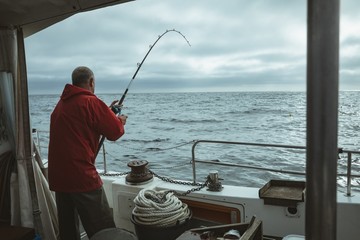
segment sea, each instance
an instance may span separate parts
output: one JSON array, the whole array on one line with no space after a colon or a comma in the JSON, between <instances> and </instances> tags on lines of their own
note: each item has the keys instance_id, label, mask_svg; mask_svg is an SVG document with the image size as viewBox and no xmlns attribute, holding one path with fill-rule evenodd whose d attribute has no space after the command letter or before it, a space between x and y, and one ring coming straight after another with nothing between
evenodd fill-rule
<instances>
[{"instance_id":1,"label":"sea","mask_svg":"<svg viewBox=\"0 0 360 240\"><path fill-rule=\"evenodd\" d=\"M306 92L198 92L196 93L128 93L123 104L122 114L128 115L125 135L115 142L106 140L96 160L96 167L101 171L125 173L131 170L127 164L134 160L144 160L148 162L147 167L157 175L176 180L193 180L194 176L192 161L192 151L194 143L201 140L219 141L220 143L199 142L194 149L195 160L204 160L216 163L230 164L230 166L208 164L196 162L195 177L197 182L204 182L210 171L217 171L223 184L236 184L252 187L261 187L272 179L305 181L305 176L289 174L287 172L305 172L306 160L305 150L300 148L269 147L265 144L304 147L306 142ZM360 91L341 91L339 100L338 146L346 150L360 151ZM47 149L49 137L49 126L51 113L59 99L60 95L30 95L29 102L32 128L37 130L33 134L43 159L47 159ZM360 154L352 154L352 174L360 174ZM99 98L109 105L114 100L120 100L121 94L98 94ZM338 173L346 173L347 154L339 154L338 165ZM338 176L338 190L346 192L346 177ZM353 191L360 191L360 178L354 178L351 183ZM263 167L272 171L262 171Z\"/></svg>"}]
</instances>

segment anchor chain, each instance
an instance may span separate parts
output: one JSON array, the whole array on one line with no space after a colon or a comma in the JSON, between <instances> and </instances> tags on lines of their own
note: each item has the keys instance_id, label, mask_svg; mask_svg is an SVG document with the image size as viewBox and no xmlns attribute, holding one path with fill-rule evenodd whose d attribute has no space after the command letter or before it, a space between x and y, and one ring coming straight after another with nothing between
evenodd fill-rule
<instances>
[{"instance_id":1,"label":"anchor chain","mask_svg":"<svg viewBox=\"0 0 360 240\"><path fill-rule=\"evenodd\" d=\"M175 184L191 186L198 186L195 188L193 188L186 191L187 192L180 193L176 191L172 190L165 191L165 193L162 198L165 200L166 193L167 194L171 192L175 195L178 196L185 196L193 192L199 191L207 186L211 185L211 181L212 181L210 177L207 177L207 180L203 183L195 183L183 181L174 180L170 178L162 176L161 176L150 170L149 171L148 169L149 173L163 181ZM121 176L129 174L131 174L136 177L142 177L148 174L146 173L137 173L125 172L123 173L102 173L99 175L108 176ZM152 199L154 202L161 203L156 199ZM214 191L216 190L211 190Z\"/></svg>"},{"instance_id":2,"label":"anchor chain","mask_svg":"<svg viewBox=\"0 0 360 240\"><path fill-rule=\"evenodd\" d=\"M194 183L182 181L174 180L170 178L166 177L159 176L159 175L150 170L148 171L156 177L166 182L183 185L193 186L197 186L199 187L190 189L183 193L180 193L174 190L171 190L165 191L165 193L162 200L164 201L165 199L166 194L170 193L171 192L175 195L179 197L180 196L185 196L193 192L198 191L199 191L207 186L208 186L208 184L211 180L208 176L207 180L203 183Z\"/></svg>"},{"instance_id":3,"label":"anchor chain","mask_svg":"<svg viewBox=\"0 0 360 240\"><path fill-rule=\"evenodd\" d=\"M130 173L131 172L125 172L121 173L99 173L99 175L106 176L116 176L114 177L126 175Z\"/></svg>"}]
</instances>

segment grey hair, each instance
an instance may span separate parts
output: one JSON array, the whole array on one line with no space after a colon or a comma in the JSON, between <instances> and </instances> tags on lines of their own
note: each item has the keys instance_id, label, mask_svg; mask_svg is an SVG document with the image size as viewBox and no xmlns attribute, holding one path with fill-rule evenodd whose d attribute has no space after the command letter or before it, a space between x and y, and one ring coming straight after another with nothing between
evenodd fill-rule
<instances>
[{"instance_id":1,"label":"grey hair","mask_svg":"<svg viewBox=\"0 0 360 240\"><path fill-rule=\"evenodd\" d=\"M80 67L75 68L72 73L72 84L76 86L80 86L89 82L90 79L94 77L92 70L87 67L83 66L78 66Z\"/></svg>"}]
</instances>

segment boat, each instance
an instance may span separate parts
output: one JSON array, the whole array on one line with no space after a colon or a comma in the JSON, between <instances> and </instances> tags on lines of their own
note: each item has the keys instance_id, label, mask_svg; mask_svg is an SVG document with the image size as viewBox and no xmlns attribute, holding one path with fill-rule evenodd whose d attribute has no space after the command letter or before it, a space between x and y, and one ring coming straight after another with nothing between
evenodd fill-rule
<instances>
[{"instance_id":1,"label":"boat","mask_svg":"<svg viewBox=\"0 0 360 240\"><path fill-rule=\"evenodd\" d=\"M189 182L180 181L176 179L169 179L157 176L150 180L142 175L142 179L138 182L130 177L132 171L126 174L112 173L102 173L108 195L112 198L111 205L114 210L114 218L118 226L122 226L133 232L140 231L138 226L134 225L132 217L132 211L136 206L135 200L141 191L174 191L178 193L178 197L192 209L194 218L198 220L191 225L189 229L198 228L202 226L222 226L226 227L230 224L250 223L253 217L261 220L261 232L263 232L263 239L282 239L288 236L305 236L307 189L305 182L286 179L277 179L271 180L261 188L245 187L238 185L222 185L217 171L209 173L209 177L215 175L215 188L211 184L201 187L203 182L197 182L196 170L203 164L209 164L217 166L221 165L233 168L253 168L255 167L225 162L217 162L205 160L196 160L196 145L201 144L229 144L256 147L275 148L306 149L301 146L295 146L241 142L232 142L209 140L198 140L193 143L192 151L193 181ZM359 204L359 194L351 191L351 186L348 186L346 193L338 193L337 198L337 239L357 239L357 225L356 221ZM360 152L341 149L342 153L352 156ZM260 171L273 171L283 173L287 171L262 168L256 168ZM145 166L146 162L130 164L131 168ZM306 174L298 172L286 172L294 174ZM355 174L351 177L360 177ZM220 182L220 188L216 188ZM225 178L230 176L221 176Z\"/></svg>"},{"instance_id":2,"label":"boat","mask_svg":"<svg viewBox=\"0 0 360 240\"><path fill-rule=\"evenodd\" d=\"M221 238L227 234L237 238L228 231L236 230L242 235L241 239L347 239L359 239L360 233L358 218L360 211L360 193L351 191L351 179L359 176L351 173L351 155L359 153L342 149L337 146L339 63L339 0L313 0L308 2L307 101L307 139L306 146L300 148L306 149L306 181L293 181L285 179L275 179L259 188L242 186L242 184L226 185L221 184L221 178L216 171L210 171L206 183L198 182L196 178L196 170L201 162L195 158L197 144L233 144L262 145L257 143L228 142L213 140L200 140L194 143L192 155L193 173L193 181L171 180L157 176L147 166L147 162L129 162L131 172L125 175L103 171L104 187L113 211L115 223L120 228L138 235L163 232L168 233L166 229L149 229L134 220L135 199L139 196L146 195L146 190L175 195L190 209L190 216L180 223L173 238L182 239L200 239L210 232ZM0 137L3 141L0 147L3 190L2 197L0 235L2 239L10 238L11 234L23 234L23 239L34 237L38 239L57 239L56 207L47 185L45 166L37 153L30 124L24 38L40 31L75 14L117 4L122 4L127 1L98 0L66 1L35 0L27 2L0 0L0 82L2 127L6 129ZM347 176L349 185L346 194L337 191L337 160L339 152L348 154L349 161ZM269 144L270 147L287 147L289 146ZM228 167L244 167L228 163ZM140 180L135 176L141 176Z\"/></svg>"}]
</instances>

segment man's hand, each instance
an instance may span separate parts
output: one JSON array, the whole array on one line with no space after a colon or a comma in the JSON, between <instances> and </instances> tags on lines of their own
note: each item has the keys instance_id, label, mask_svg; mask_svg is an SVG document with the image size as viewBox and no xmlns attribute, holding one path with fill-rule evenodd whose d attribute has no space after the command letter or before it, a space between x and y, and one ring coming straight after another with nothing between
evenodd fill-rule
<instances>
[{"instance_id":1,"label":"man's hand","mask_svg":"<svg viewBox=\"0 0 360 240\"><path fill-rule=\"evenodd\" d=\"M117 116L118 118L122 123L124 126L126 123L126 119L127 121L128 116L122 114L122 115Z\"/></svg>"},{"instance_id":2,"label":"man's hand","mask_svg":"<svg viewBox=\"0 0 360 240\"><path fill-rule=\"evenodd\" d=\"M121 113L122 105L118 105L119 100L118 102L118 100L114 100L109 107L115 114L115 115L119 115Z\"/></svg>"},{"instance_id":3,"label":"man's hand","mask_svg":"<svg viewBox=\"0 0 360 240\"><path fill-rule=\"evenodd\" d=\"M114 100L109 107L110 108L115 105L118 105L116 104L120 101L117 100Z\"/></svg>"}]
</instances>

